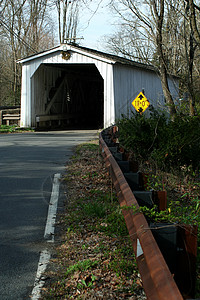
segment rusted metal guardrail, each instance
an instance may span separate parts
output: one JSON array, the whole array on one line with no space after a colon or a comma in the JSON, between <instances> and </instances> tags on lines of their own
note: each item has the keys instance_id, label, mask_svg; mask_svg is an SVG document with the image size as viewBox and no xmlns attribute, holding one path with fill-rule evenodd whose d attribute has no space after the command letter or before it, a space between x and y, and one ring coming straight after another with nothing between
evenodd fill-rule
<instances>
[{"instance_id":1,"label":"rusted metal guardrail","mask_svg":"<svg viewBox=\"0 0 200 300\"><path fill-rule=\"evenodd\" d=\"M183 298L163 257L143 214L139 212L134 214L131 210L122 210L133 247L139 271L142 279L145 292L148 299L155 300L178 300ZM129 206L133 205L139 208L139 206L120 168L112 155L103 139L102 135L101 133L99 138L101 150L105 160L106 166L108 169L119 198L120 206Z\"/></svg>"}]
</instances>

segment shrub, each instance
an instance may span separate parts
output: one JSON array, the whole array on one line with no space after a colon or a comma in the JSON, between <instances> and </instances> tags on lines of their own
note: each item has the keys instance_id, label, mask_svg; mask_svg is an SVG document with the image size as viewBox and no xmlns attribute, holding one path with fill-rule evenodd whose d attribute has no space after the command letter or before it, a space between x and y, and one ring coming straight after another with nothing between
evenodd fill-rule
<instances>
[{"instance_id":1,"label":"shrub","mask_svg":"<svg viewBox=\"0 0 200 300\"><path fill-rule=\"evenodd\" d=\"M151 113L149 118L142 114L138 113L133 113L130 119L124 117L118 122L120 142L127 150L133 151L136 156L144 159L148 159L150 154L155 146L157 145L158 141L158 137L162 136L162 132L166 123L166 117L164 114L160 114L156 111L152 109Z\"/></svg>"},{"instance_id":2,"label":"shrub","mask_svg":"<svg viewBox=\"0 0 200 300\"><path fill-rule=\"evenodd\" d=\"M165 126L162 137L159 138L159 142L157 146L153 150L151 154L151 158L155 160L160 168L164 169L165 168L169 169L173 167L184 167L188 170L189 167L191 170L195 170L199 167L200 155L200 124L199 117L189 117L177 115L172 123L170 120Z\"/></svg>"},{"instance_id":3,"label":"shrub","mask_svg":"<svg viewBox=\"0 0 200 300\"><path fill-rule=\"evenodd\" d=\"M134 113L130 119L124 117L118 122L120 143L128 150L133 152L137 159L147 160L149 159L155 161L157 166L162 169L169 170L173 167L184 168L192 170L196 170L199 168L200 154L200 120L199 116L191 117L178 114L173 121L169 119L162 113L152 110L149 118L142 114Z\"/></svg>"}]
</instances>

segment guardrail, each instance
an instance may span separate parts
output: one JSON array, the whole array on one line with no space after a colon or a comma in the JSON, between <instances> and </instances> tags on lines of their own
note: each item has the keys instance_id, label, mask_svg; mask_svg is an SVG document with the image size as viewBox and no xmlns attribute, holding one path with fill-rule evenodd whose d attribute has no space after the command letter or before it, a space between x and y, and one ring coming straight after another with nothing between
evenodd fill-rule
<instances>
[{"instance_id":1,"label":"guardrail","mask_svg":"<svg viewBox=\"0 0 200 300\"><path fill-rule=\"evenodd\" d=\"M142 280L145 292L148 299L155 300L178 300L183 298L179 290L158 246L156 242L149 226L143 214L139 212L134 214L131 210L122 210L128 231L130 236L138 267ZM99 141L102 154L116 190L121 207L134 205L138 209L139 205L122 172L118 164L114 158L103 138L101 132L100 134Z\"/></svg>"}]
</instances>

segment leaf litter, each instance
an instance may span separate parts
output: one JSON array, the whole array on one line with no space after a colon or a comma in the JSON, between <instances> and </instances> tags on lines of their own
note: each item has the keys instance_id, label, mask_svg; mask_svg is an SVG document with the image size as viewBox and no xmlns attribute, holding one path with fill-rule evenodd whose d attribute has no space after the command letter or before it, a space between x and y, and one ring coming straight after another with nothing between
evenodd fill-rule
<instances>
[{"instance_id":1,"label":"leaf litter","mask_svg":"<svg viewBox=\"0 0 200 300\"><path fill-rule=\"evenodd\" d=\"M119 205L108 173L103 160L99 151L98 140L89 143L81 145L77 147L74 155L66 167L66 174L61 181L67 188L66 199L63 212L59 214L59 216L56 226L56 234L53 258L51 260L45 275L45 284L42 290L42 295L40 299L132 299L146 299L141 280L136 264L134 254Z\"/></svg>"}]
</instances>

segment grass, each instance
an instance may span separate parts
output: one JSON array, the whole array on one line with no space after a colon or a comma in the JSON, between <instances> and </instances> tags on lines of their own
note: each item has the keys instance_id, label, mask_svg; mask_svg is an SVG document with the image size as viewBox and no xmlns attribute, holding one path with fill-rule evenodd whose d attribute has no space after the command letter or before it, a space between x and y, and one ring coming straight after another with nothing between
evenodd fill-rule
<instances>
[{"instance_id":1,"label":"grass","mask_svg":"<svg viewBox=\"0 0 200 300\"><path fill-rule=\"evenodd\" d=\"M137 268L134 254L123 216L117 199L115 193L112 193L111 182L101 156L99 154L99 147L96 142L79 146L71 162L67 168L67 175L64 181L67 185L68 193L66 208L65 212L60 219L60 227L63 234L61 237L61 242L56 250L56 256L53 261L47 276L50 279L46 282L43 295L41 299L96 299L100 298L107 299L121 299L132 297L146 299L142 286L140 277Z\"/></svg>"},{"instance_id":2,"label":"grass","mask_svg":"<svg viewBox=\"0 0 200 300\"><path fill-rule=\"evenodd\" d=\"M29 128L21 128L17 125L0 125L0 133L8 133L23 132L30 131L34 131L33 129Z\"/></svg>"},{"instance_id":3,"label":"grass","mask_svg":"<svg viewBox=\"0 0 200 300\"><path fill-rule=\"evenodd\" d=\"M65 274L66 276L74 274L77 271L85 271L94 267L98 264L98 261L92 261L89 259L86 260L77 262L76 264L69 266Z\"/></svg>"}]
</instances>

